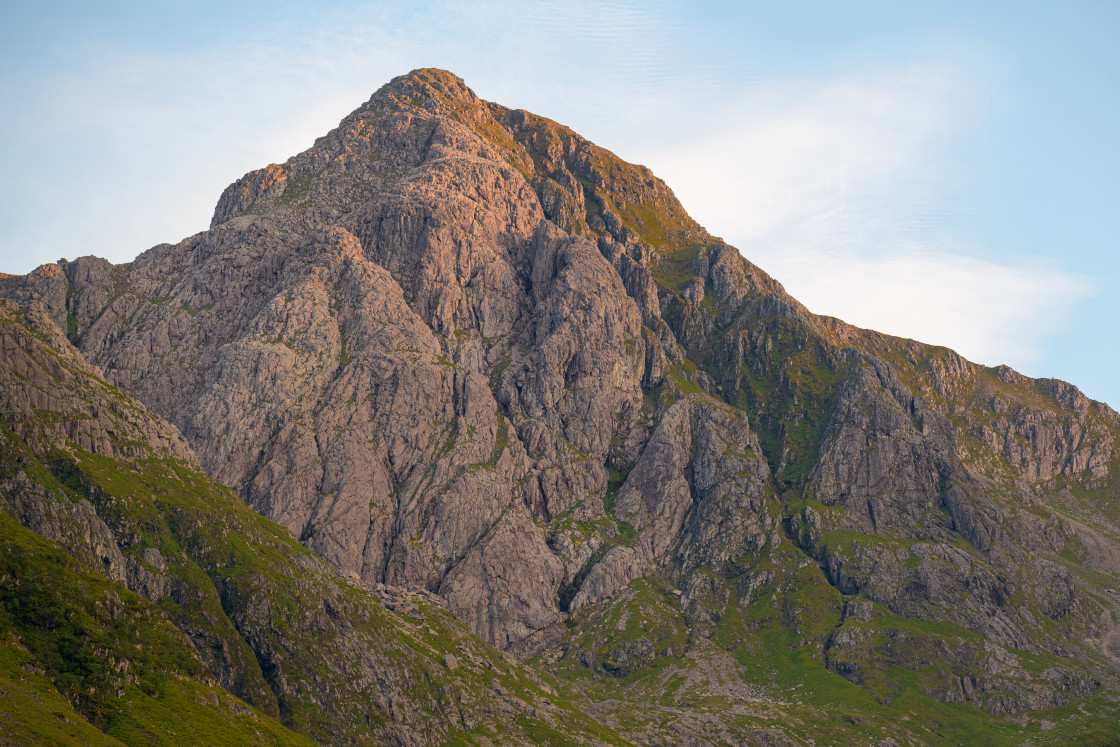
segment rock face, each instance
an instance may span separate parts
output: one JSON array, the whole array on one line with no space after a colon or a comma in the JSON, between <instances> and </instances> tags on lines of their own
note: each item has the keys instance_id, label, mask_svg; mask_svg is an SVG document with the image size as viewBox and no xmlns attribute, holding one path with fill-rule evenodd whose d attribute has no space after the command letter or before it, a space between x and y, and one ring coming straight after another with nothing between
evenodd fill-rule
<instances>
[{"instance_id":1,"label":"rock face","mask_svg":"<svg viewBox=\"0 0 1120 747\"><path fill-rule=\"evenodd\" d=\"M1116 678L1117 561L1120 416L1067 384L974 365L949 351L860 329L809 313L771 278L691 220L662 181L549 120L480 100L455 76L436 69L397 77L303 154L244 176L221 195L209 230L116 267L91 257L43 267L2 291L22 304L34 300L106 378L179 427L206 471L337 568L367 584L383 583L435 593L480 636L516 654L533 654L573 639L560 623L608 603L644 576L676 587L688 626L721 640L746 641L772 618L731 611L812 595L816 617L790 600L776 626L819 652L820 664L871 690L870 655L901 661L947 646L961 665L931 677L926 696L1006 713L1059 704ZM899 626L901 619L957 626L909 648L853 648L870 625ZM1029 674L1010 649L1063 659L1063 673L1012 687ZM677 654L650 641L618 649L633 663ZM987 674L972 671L961 641L987 648Z\"/></svg>"},{"instance_id":2,"label":"rock face","mask_svg":"<svg viewBox=\"0 0 1120 747\"><path fill-rule=\"evenodd\" d=\"M526 743L538 729L565 743L616 741L611 732L564 703L547 701L538 677L477 638L443 610L436 596L378 584L369 590L348 585L336 571L201 472L184 438L171 426L105 382L66 340L43 303L22 308L0 299L0 683L5 697L0 732L14 743L86 744L109 738L95 730L74 732L76 725L95 726L129 743L180 743L303 744L419 744L443 743L453 735L508 733L512 743ZM69 705L43 706L44 695Z\"/></svg>"}]
</instances>

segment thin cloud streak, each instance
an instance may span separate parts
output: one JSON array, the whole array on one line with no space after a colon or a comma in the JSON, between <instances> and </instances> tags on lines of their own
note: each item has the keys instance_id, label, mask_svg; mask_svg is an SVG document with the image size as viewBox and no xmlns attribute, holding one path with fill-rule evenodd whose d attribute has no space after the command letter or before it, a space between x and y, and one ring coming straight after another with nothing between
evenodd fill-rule
<instances>
[{"instance_id":1,"label":"thin cloud streak","mask_svg":"<svg viewBox=\"0 0 1120 747\"><path fill-rule=\"evenodd\" d=\"M890 208L896 213L903 212L891 197L900 188L910 188L915 176L928 168L932 141L950 129L953 99L966 93L958 84L963 71L930 64L875 78L843 77L820 81L779 81L748 89L697 119L687 120L669 129L677 130L678 140L646 144L659 174L671 184L692 214L711 228L746 242L778 234L792 226Z\"/></svg>"},{"instance_id":2,"label":"thin cloud streak","mask_svg":"<svg viewBox=\"0 0 1120 747\"><path fill-rule=\"evenodd\" d=\"M937 61L878 75L849 74L821 80L773 82L746 90L716 108L708 107L703 121L686 120L664 130L683 132L678 142L645 142L636 148L648 153L647 164L670 184L691 214L777 278L810 309L863 327L952 347L973 360L990 364L1006 362L1028 371L1040 360L1047 337L1061 329L1076 305L1097 290L1091 282L1042 260L1021 257L1010 263L989 258L965 236L946 234L944 225L966 226L984 217L976 185L964 184L955 191L938 182L938 155L958 124L982 115L982 91L967 68Z\"/></svg>"}]
</instances>

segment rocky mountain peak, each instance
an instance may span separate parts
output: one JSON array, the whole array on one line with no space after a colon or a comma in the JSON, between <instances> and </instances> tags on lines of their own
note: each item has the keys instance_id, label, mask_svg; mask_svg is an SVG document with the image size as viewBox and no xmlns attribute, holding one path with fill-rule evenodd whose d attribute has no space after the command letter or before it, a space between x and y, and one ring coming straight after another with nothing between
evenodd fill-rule
<instances>
[{"instance_id":1,"label":"rocky mountain peak","mask_svg":"<svg viewBox=\"0 0 1120 747\"><path fill-rule=\"evenodd\" d=\"M373 94L366 106L371 109L381 109L391 103L403 109L420 109L435 114L447 116L466 107L486 106L466 84L463 79L448 71L436 68L419 68L393 79Z\"/></svg>"}]
</instances>

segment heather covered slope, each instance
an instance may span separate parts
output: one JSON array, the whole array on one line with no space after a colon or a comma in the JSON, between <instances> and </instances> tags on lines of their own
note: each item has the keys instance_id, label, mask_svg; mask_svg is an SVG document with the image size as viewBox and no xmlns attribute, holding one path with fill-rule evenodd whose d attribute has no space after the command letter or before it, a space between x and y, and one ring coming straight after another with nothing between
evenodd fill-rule
<instances>
[{"instance_id":1,"label":"heather covered slope","mask_svg":"<svg viewBox=\"0 0 1120 747\"><path fill-rule=\"evenodd\" d=\"M5 301L0 302L0 425L4 456L0 469L0 688L5 694L0 734L19 743L115 743L346 744L432 744L480 732L497 741L518 744L531 740L596 743L617 741L612 732L557 700L536 676L473 636L435 603L399 590L381 589L384 605L373 593L352 587L280 528L244 506L230 491L201 474L186 443L173 428L112 387L76 353L37 303L25 310Z\"/></svg>"},{"instance_id":2,"label":"heather covered slope","mask_svg":"<svg viewBox=\"0 0 1120 747\"><path fill-rule=\"evenodd\" d=\"M424 69L392 81L305 153L245 176L222 194L210 230L117 267L92 257L41 268L4 291L23 302L36 298L107 378L180 427L206 471L347 575L435 592L478 634L518 655L531 655L607 705L584 704L637 739L652 720L650 738L738 741L775 722L749 705L766 698L800 709L806 738L838 713L868 740L913 722L913 740L958 740L983 724L1000 741L1063 739L1079 731L1113 733L1120 624L1118 415L1067 384L974 365L949 351L858 329L808 312L760 269L693 222L661 181L552 121L480 100L456 76ZM664 716L631 718L618 702L623 692ZM712 680L684 677L696 666L720 673Z\"/></svg>"}]
</instances>

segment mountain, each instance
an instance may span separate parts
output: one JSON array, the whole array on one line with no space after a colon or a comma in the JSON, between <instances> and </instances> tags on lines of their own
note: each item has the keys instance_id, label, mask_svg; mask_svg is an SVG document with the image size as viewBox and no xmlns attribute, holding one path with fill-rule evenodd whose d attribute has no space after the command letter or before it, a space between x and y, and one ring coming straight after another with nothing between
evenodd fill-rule
<instances>
[{"instance_id":1,"label":"mountain","mask_svg":"<svg viewBox=\"0 0 1120 747\"><path fill-rule=\"evenodd\" d=\"M949 350L879 334L810 313L769 276L690 219L664 182L548 119L480 100L459 78L440 70L418 70L391 82L303 154L246 175L223 192L209 230L174 245L158 245L124 266L87 256L0 280L0 293L46 316L108 381L175 426L187 442L174 453L283 527L356 587L387 585L432 594L473 633L555 679L559 692L601 722L579 722L587 735L606 724L627 739L654 743L949 742L1035 743L1116 739L1120 632L1120 415L1065 383L972 364ZM320 703L313 677L283 702L351 717L345 702ZM283 723L329 743L351 738L343 731L316 731L282 711ZM438 741L419 724L444 717L419 708L409 738ZM299 640L287 650L312 657L328 643ZM257 706L249 689L225 688Z\"/></svg>"}]
</instances>

